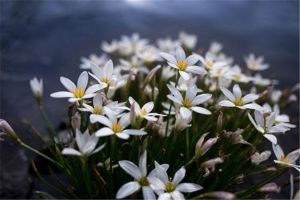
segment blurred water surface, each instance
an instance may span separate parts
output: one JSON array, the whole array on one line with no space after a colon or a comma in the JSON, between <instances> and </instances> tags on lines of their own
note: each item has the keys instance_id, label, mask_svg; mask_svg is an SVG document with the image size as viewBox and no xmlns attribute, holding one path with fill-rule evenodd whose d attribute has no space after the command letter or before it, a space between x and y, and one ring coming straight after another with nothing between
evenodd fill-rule
<instances>
[{"instance_id":1,"label":"blurred water surface","mask_svg":"<svg viewBox=\"0 0 300 200\"><path fill-rule=\"evenodd\" d=\"M170 36L175 38L180 30L198 35L198 46L208 48L210 41L219 41L225 45L225 53L234 57L237 63L243 65L243 57L251 52L265 56L266 60L271 65L271 69L264 74L275 77L280 81L280 87L287 87L299 82L299 1L255 1L223 1L219 0L211 1L148 1L144 0L110 1L59 1L53 0L29 1L0 0L1 52L1 66L0 79L1 83L0 112L1 118L7 119L23 138L33 145L39 145L32 135L28 134L21 123L21 119L29 119L39 130L45 130L43 125L28 84L29 79L35 76L43 78L45 87L45 103L51 119L56 126L66 115L65 107L69 104L63 100L51 99L48 94L62 88L59 81L59 76L63 75L75 80L79 73L80 57L100 52L100 45L103 40L109 41L122 35L137 32L143 37L149 38L154 42L156 38ZM27 177L28 161L23 151L9 143L1 143L1 197L24 197L28 194L30 182ZM288 151L299 147L298 136L299 128L282 138L285 149ZM291 116L298 118L298 105L291 109ZM288 193L283 193L284 197L288 197Z\"/></svg>"}]
</instances>

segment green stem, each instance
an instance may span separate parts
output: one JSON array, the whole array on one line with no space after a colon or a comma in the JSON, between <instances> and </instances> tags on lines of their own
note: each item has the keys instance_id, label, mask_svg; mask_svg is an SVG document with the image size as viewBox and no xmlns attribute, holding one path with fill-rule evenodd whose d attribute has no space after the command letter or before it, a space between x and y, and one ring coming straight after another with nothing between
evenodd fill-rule
<instances>
[{"instance_id":1,"label":"green stem","mask_svg":"<svg viewBox=\"0 0 300 200\"><path fill-rule=\"evenodd\" d=\"M48 117L46 113L43 105L41 104L39 104L39 109L45 122L46 122L50 135L50 137L53 143L55 144L55 135L56 133L54 128Z\"/></svg>"}]
</instances>

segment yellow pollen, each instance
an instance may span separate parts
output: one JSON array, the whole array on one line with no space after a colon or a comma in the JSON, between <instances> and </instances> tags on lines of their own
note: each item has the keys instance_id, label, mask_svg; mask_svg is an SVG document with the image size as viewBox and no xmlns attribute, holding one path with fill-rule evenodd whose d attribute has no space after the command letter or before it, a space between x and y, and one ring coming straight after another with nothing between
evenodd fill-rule
<instances>
[{"instance_id":1,"label":"yellow pollen","mask_svg":"<svg viewBox=\"0 0 300 200\"><path fill-rule=\"evenodd\" d=\"M148 180L147 177L141 177L139 180L140 185L143 186L149 186L150 185Z\"/></svg>"},{"instance_id":2,"label":"yellow pollen","mask_svg":"<svg viewBox=\"0 0 300 200\"><path fill-rule=\"evenodd\" d=\"M132 64L132 68L138 68L140 66L137 64Z\"/></svg>"},{"instance_id":3,"label":"yellow pollen","mask_svg":"<svg viewBox=\"0 0 300 200\"><path fill-rule=\"evenodd\" d=\"M236 99L234 102L235 105L238 106L243 106L245 104L243 100L241 99Z\"/></svg>"},{"instance_id":4,"label":"yellow pollen","mask_svg":"<svg viewBox=\"0 0 300 200\"><path fill-rule=\"evenodd\" d=\"M144 116L148 114L148 112L144 107L141 112L141 115Z\"/></svg>"},{"instance_id":5,"label":"yellow pollen","mask_svg":"<svg viewBox=\"0 0 300 200\"><path fill-rule=\"evenodd\" d=\"M102 78L101 81L102 82L109 84L109 78L106 76Z\"/></svg>"},{"instance_id":6,"label":"yellow pollen","mask_svg":"<svg viewBox=\"0 0 300 200\"><path fill-rule=\"evenodd\" d=\"M240 81L241 77L241 75L239 74L235 75L234 76L235 81Z\"/></svg>"},{"instance_id":7,"label":"yellow pollen","mask_svg":"<svg viewBox=\"0 0 300 200\"><path fill-rule=\"evenodd\" d=\"M176 189L176 185L175 184L171 182L167 182L165 186L165 191L169 193L174 191Z\"/></svg>"},{"instance_id":8,"label":"yellow pollen","mask_svg":"<svg viewBox=\"0 0 300 200\"><path fill-rule=\"evenodd\" d=\"M85 92L83 88L75 88L73 92L73 93L76 98L82 98L84 96L84 92Z\"/></svg>"},{"instance_id":9,"label":"yellow pollen","mask_svg":"<svg viewBox=\"0 0 300 200\"><path fill-rule=\"evenodd\" d=\"M115 133L120 133L122 131L122 127L120 123L118 122L114 122L116 123L113 123L112 127L112 131Z\"/></svg>"},{"instance_id":10,"label":"yellow pollen","mask_svg":"<svg viewBox=\"0 0 300 200\"><path fill-rule=\"evenodd\" d=\"M252 64L251 62L251 68L256 69L258 67L257 63L253 62Z\"/></svg>"},{"instance_id":11,"label":"yellow pollen","mask_svg":"<svg viewBox=\"0 0 300 200\"><path fill-rule=\"evenodd\" d=\"M205 64L206 68L211 69L213 67L214 63L210 61L206 61Z\"/></svg>"},{"instance_id":12,"label":"yellow pollen","mask_svg":"<svg viewBox=\"0 0 300 200\"><path fill-rule=\"evenodd\" d=\"M94 107L93 112L94 114L98 114L99 115L103 114L103 109L100 107L96 107L98 106Z\"/></svg>"},{"instance_id":13,"label":"yellow pollen","mask_svg":"<svg viewBox=\"0 0 300 200\"><path fill-rule=\"evenodd\" d=\"M178 69L181 71L183 71L187 68L188 64L186 60L179 60L177 63Z\"/></svg>"},{"instance_id":14,"label":"yellow pollen","mask_svg":"<svg viewBox=\"0 0 300 200\"><path fill-rule=\"evenodd\" d=\"M185 98L182 103L184 105L182 106L188 107L188 108L192 106L192 100L191 100L187 98Z\"/></svg>"},{"instance_id":15,"label":"yellow pollen","mask_svg":"<svg viewBox=\"0 0 300 200\"><path fill-rule=\"evenodd\" d=\"M289 160L283 155L278 159L281 161L285 163L289 163Z\"/></svg>"}]
</instances>

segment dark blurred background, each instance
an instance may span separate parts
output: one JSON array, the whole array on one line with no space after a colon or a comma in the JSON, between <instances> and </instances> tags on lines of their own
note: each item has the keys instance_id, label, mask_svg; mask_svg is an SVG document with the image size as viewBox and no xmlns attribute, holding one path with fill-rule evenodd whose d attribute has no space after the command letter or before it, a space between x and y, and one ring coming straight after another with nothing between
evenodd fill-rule
<instances>
[{"instance_id":1,"label":"dark blurred background","mask_svg":"<svg viewBox=\"0 0 300 200\"><path fill-rule=\"evenodd\" d=\"M51 120L57 126L66 116L67 101L51 99L48 95L62 87L59 81L59 76L63 75L75 80L79 73L80 57L87 56L92 53L100 54L100 45L103 40L109 41L122 35L137 32L143 37L149 38L153 41L159 37L177 37L179 31L183 30L198 36L198 46L207 49L211 41L218 41L224 44L224 52L235 58L236 63L243 65L243 57L251 52L264 56L271 67L264 75L276 77L280 82L280 88L291 87L299 81L299 1L273 1L269 0L261 1L246 1L242 0L228 1L173 1L169 0L155 1L138 0L102 1L49 0L35 1L26 0L22 1L0 0L1 66L0 79L1 83L0 112L0 117L7 120L26 142L37 147L40 145L26 129L21 120L26 119L33 123L39 130L46 131L43 124L29 86L29 79L36 76L44 79L45 104ZM33 156L7 141L1 144L1 157L0 192L2 198L22 198L31 197L32 188L39 188L39 182L32 183L28 170ZM279 139L287 152L299 147L299 129L297 128ZM288 112L298 122L299 107L297 102ZM284 190L277 198L289 198L289 190Z\"/></svg>"}]
</instances>

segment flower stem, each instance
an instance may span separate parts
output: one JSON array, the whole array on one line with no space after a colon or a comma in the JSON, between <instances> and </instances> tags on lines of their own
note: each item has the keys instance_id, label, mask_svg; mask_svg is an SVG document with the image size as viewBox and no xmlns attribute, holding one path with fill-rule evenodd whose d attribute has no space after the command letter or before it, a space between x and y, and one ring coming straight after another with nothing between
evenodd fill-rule
<instances>
[{"instance_id":1,"label":"flower stem","mask_svg":"<svg viewBox=\"0 0 300 200\"><path fill-rule=\"evenodd\" d=\"M51 141L52 139L53 144L55 144L55 135L56 133L54 128L47 115L44 108L43 104L39 104L39 109L45 122L46 122L50 135Z\"/></svg>"}]
</instances>

